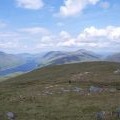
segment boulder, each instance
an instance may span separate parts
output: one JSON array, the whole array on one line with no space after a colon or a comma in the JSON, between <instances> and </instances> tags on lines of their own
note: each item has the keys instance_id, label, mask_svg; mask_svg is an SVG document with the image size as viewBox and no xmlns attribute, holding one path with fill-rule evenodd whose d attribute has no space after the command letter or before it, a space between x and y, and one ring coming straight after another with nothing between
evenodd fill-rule
<instances>
[{"instance_id":1,"label":"boulder","mask_svg":"<svg viewBox=\"0 0 120 120\"><path fill-rule=\"evenodd\" d=\"M15 114L12 112L8 112L6 113L8 120L15 120Z\"/></svg>"},{"instance_id":2,"label":"boulder","mask_svg":"<svg viewBox=\"0 0 120 120\"><path fill-rule=\"evenodd\" d=\"M117 108L116 113L117 113L117 117L120 118L120 108Z\"/></svg>"},{"instance_id":3,"label":"boulder","mask_svg":"<svg viewBox=\"0 0 120 120\"><path fill-rule=\"evenodd\" d=\"M99 93L103 91L103 89L99 87L91 86L90 85L89 92L92 93Z\"/></svg>"},{"instance_id":4,"label":"boulder","mask_svg":"<svg viewBox=\"0 0 120 120\"><path fill-rule=\"evenodd\" d=\"M105 112L103 111L99 112L97 112L96 115L96 120L105 120Z\"/></svg>"},{"instance_id":5,"label":"boulder","mask_svg":"<svg viewBox=\"0 0 120 120\"><path fill-rule=\"evenodd\" d=\"M117 91L117 89L116 88L112 88L108 90L110 91L109 92L113 93Z\"/></svg>"},{"instance_id":6,"label":"boulder","mask_svg":"<svg viewBox=\"0 0 120 120\"><path fill-rule=\"evenodd\" d=\"M120 74L120 69L118 69L114 71L114 74Z\"/></svg>"},{"instance_id":7,"label":"boulder","mask_svg":"<svg viewBox=\"0 0 120 120\"><path fill-rule=\"evenodd\" d=\"M81 88L77 87L76 87L72 90L75 92L81 92L83 90Z\"/></svg>"}]
</instances>

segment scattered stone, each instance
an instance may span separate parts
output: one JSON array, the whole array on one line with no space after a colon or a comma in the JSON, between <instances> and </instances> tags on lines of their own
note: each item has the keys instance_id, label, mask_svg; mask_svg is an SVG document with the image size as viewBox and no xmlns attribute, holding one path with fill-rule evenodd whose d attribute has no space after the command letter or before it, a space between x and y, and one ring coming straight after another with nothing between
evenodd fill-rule
<instances>
[{"instance_id":1,"label":"scattered stone","mask_svg":"<svg viewBox=\"0 0 120 120\"><path fill-rule=\"evenodd\" d=\"M90 96L90 93L86 94L89 96Z\"/></svg>"},{"instance_id":2,"label":"scattered stone","mask_svg":"<svg viewBox=\"0 0 120 120\"><path fill-rule=\"evenodd\" d=\"M61 88L61 90L63 93L68 92L70 92L70 90L68 89Z\"/></svg>"},{"instance_id":3,"label":"scattered stone","mask_svg":"<svg viewBox=\"0 0 120 120\"><path fill-rule=\"evenodd\" d=\"M70 92L70 90L64 89L63 92Z\"/></svg>"},{"instance_id":4,"label":"scattered stone","mask_svg":"<svg viewBox=\"0 0 120 120\"><path fill-rule=\"evenodd\" d=\"M103 89L98 87L92 86L89 88L89 92L92 93L99 93L103 91Z\"/></svg>"},{"instance_id":5,"label":"scattered stone","mask_svg":"<svg viewBox=\"0 0 120 120\"><path fill-rule=\"evenodd\" d=\"M118 69L114 71L114 74L120 74L120 69Z\"/></svg>"},{"instance_id":6,"label":"scattered stone","mask_svg":"<svg viewBox=\"0 0 120 120\"><path fill-rule=\"evenodd\" d=\"M8 112L6 113L8 120L15 120L15 116L13 112Z\"/></svg>"},{"instance_id":7,"label":"scattered stone","mask_svg":"<svg viewBox=\"0 0 120 120\"><path fill-rule=\"evenodd\" d=\"M116 88L112 88L108 90L110 91L109 92L113 93L117 91L117 89Z\"/></svg>"},{"instance_id":8,"label":"scattered stone","mask_svg":"<svg viewBox=\"0 0 120 120\"><path fill-rule=\"evenodd\" d=\"M116 113L117 113L117 117L120 118L120 108L117 108Z\"/></svg>"},{"instance_id":9,"label":"scattered stone","mask_svg":"<svg viewBox=\"0 0 120 120\"><path fill-rule=\"evenodd\" d=\"M48 95L52 95L54 93L47 91L45 91L44 94Z\"/></svg>"},{"instance_id":10,"label":"scattered stone","mask_svg":"<svg viewBox=\"0 0 120 120\"><path fill-rule=\"evenodd\" d=\"M85 75L90 74L90 72L84 72Z\"/></svg>"},{"instance_id":11,"label":"scattered stone","mask_svg":"<svg viewBox=\"0 0 120 120\"><path fill-rule=\"evenodd\" d=\"M45 87L45 89L49 89L49 87Z\"/></svg>"},{"instance_id":12,"label":"scattered stone","mask_svg":"<svg viewBox=\"0 0 120 120\"><path fill-rule=\"evenodd\" d=\"M96 115L96 119L99 120L105 120L105 112L103 111L99 112L97 112Z\"/></svg>"},{"instance_id":13,"label":"scattered stone","mask_svg":"<svg viewBox=\"0 0 120 120\"><path fill-rule=\"evenodd\" d=\"M78 82L85 81L83 82L88 81L89 81L89 77L93 76L94 74L88 71L84 71L86 72L80 72L72 75L71 77L71 81L74 82Z\"/></svg>"},{"instance_id":14,"label":"scattered stone","mask_svg":"<svg viewBox=\"0 0 120 120\"><path fill-rule=\"evenodd\" d=\"M72 90L75 92L81 92L83 90L81 88L77 87L76 87Z\"/></svg>"}]
</instances>

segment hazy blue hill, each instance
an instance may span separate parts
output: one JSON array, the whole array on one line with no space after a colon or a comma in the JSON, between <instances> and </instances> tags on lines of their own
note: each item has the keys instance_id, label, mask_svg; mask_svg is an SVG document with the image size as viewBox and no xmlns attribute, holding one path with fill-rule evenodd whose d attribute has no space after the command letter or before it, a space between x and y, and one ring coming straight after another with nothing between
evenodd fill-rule
<instances>
[{"instance_id":1,"label":"hazy blue hill","mask_svg":"<svg viewBox=\"0 0 120 120\"><path fill-rule=\"evenodd\" d=\"M54 60L54 59L62 57L68 55L70 53L59 51L51 51L47 53L43 56L43 60Z\"/></svg>"},{"instance_id":2,"label":"hazy blue hill","mask_svg":"<svg viewBox=\"0 0 120 120\"><path fill-rule=\"evenodd\" d=\"M21 57L24 61L25 59L25 61L34 59L35 55L33 54L26 53L22 53L20 54L15 54L19 57Z\"/></svg>"},{"instance_id":3,"label":"hazy blue hill","mask_svg":"<svg viewBox=\"0 0 120 120\"><path fill-rule=\"evenodd\" d=\"M85 56L85 55L88 56L98 59L102 58L101 57L101 55L94 53L94 52L83 49L81 49L77 51L76 50L74 54L82 56L82 55Z\"/></svg>"},{"instance_id":4,"label":"hazy blue hill","mask_svg":"<svg viewBox=\"0 0 120 120\"><path fill-rule=\"evenodd\" d=\"M44 67L50 65L48 66L58 65L67 64L83 62L98 61L103 61L103 60L107 61L120 62L120 53L111 55L104 59L102 59L102 56L91 51L85 50L86 49L81 49L79 50L70 52L66 51L57 51L43 52L36 54L23 53L19 54L9 54L2 52L0 52L0 68L1 68L0 72L0 76L6 75L18 72L27 72L33 70L38 67Z\"/></svg>"},{"instance_id":5,"label":"hazy blue hill","mask_svg":"<svg viewBox=\"0 0 120 120\"><path fill-rule=\"evenodd\" d=\"M43 55L46 53L42 52L44 53L32 54L27 53L15 54L9 54L2 52L0 52L0 68L1 68L0 72L0 76L3 76L15 73L19 73L19 72L21 73L22 71L22 73L30 71L34 69L38 66L39 63L40 65Z\"/></svg>"},{"instance_id":6,"label":"hazy blue hill","mask_svg":"<svg viewBox=\"0 0 120 120\"><path fill-rule=\"evenodd\" d=\"M1 70L4 69L12 67L23 64L24 62L24 60L20 57L12 54L8 54L3 52L0 52L0 68Z\"/></svg>"},{"instance_id":7,"label":"hazy blue hill","mask_svg":"<svg viewBox=\"0 0 120 120\"><path fill-rule=\"evenodd\" d=\"M14 67L3 70L0 71L0 76L3 76L8 75L14 73L23 73L28 72L35 69L36 67L37 69L37 63L35 61L31 60L29 61L28 61L25 63L21 65Z\"/></svg>"},{"instance_id":8,"label":"hazy blue hill","mask_svg":"<svg viewBox=\"0 0 120 120\"><path fill-rule=\"evenodd\" d=\"M77 51L71 52L67 52L53 51L48 53L43 57L43 61L40 66L41 67L49 65L65 64L70 63L84 62L87 61L99 61L101 60L99 55L96 54L90 51L89 51L82 49Z\"/></svg>"},{"instance_id":9,"label":"hazy blue hill","mask_svg":"<svg viewBox=\"0 0 120 120\"><path fill-rule=\"evenodd\" d=\"M107 61L120 62L120 53L116 53L112 55L110 55L106 58L106 62Z\"/></svg>"}]
</instances>

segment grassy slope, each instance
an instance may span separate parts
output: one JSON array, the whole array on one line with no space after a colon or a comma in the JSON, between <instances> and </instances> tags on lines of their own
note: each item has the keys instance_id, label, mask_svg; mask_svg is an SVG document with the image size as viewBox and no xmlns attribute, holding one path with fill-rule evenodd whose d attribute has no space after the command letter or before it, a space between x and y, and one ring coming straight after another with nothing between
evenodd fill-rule
<instances>
[{"instance_id":1,"label":"grassy slope","mask_svg":"<svg viewBox=\"0 0 120 120\"><path fill-rule=\"evenodd\" d=\"M13 73L5 76L0 76L0 82L2 82L11 78L13 78L20 75L25 74L21 72L15 72L17 73Z\"/></svg>"},{"instance_id":2,"label":"grassy slope","mask_svg":"<svg viewBox=\"0 0 120 120\"><path fill-rule=\"evenodd\" d=\"M95 112L102 110L107 111L111 111L116 108L120 106L120 95L119 90L115 93L104 92L99 94L81 95L78 93L74 92L70 92L60 93L61 88L67 89L71 89L75 87L87 88L91 85L96 85L108 87L115 87L119 88L120 86L120 75L116 75L112 72L119 68L120 68L120 64L119 63L97 62L91 62L89 63L84 63L65 65L50 67L48 67L36 70L27 74L16 77L0 83L0 114L2 118L6 120L5 116L4 115L5 112L10 111L15 112L17 116L17 120L73 120L95 120ZM71 78L72 76L84 72L91 72L90 76L85 77L85 82L81 81L77 82L72 82L70 85L68 82ZM52 95L48 94L45 94L46 90L48 92L54 93ZM111 120L118 120L115 118L111 118Z\"/></svg>"}]
</instances>

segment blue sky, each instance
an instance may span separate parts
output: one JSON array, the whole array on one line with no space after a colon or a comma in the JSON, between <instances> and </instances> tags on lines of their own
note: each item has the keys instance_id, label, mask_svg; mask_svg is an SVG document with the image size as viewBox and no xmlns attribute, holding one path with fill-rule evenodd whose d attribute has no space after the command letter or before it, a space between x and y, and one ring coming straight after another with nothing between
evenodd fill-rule
<instances>
[{"instance_id":1,"label":"blue sky","mask_svg":"<svg viewBox=\"0 0 120 120\"><path fill-rule=\"evenodd\" d=\"M1 0L0 3L0 51L3 51L13 53L29 52L30 53L38 53L42 51L55 50L68 50L87 49L95 51L101 51L101 52L105 51L120 52L120 13L119 15L120 7L120 0Z\"/></svg>"}]
</instances>

